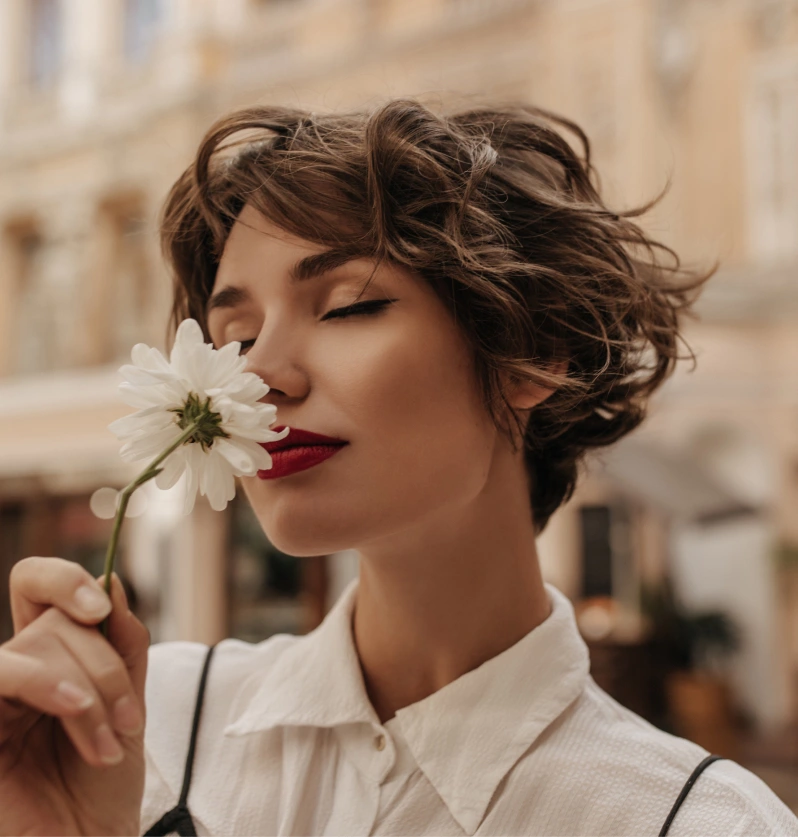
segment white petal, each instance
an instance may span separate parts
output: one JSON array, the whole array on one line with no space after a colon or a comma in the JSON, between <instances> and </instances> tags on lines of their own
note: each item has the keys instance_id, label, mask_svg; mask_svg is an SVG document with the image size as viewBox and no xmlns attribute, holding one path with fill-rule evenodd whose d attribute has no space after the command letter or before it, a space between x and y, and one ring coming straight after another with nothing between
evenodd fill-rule
<instances>
[{"instance_id":1,"label":"white petal","mask_svg":"<svg viewBox=\"0 0 798 837\"><path fill-rule=\"evenodd\" d=\"M174 345L170 357L171 366L175 374L189 384L189 388L196 390L202 389L204 376L203 372L205 364L202 350L205 346L202 332L198 323L192 319L185 319L178 328Z\"/></svg>"},{"instance_id":2,"label":"white petal","mask_svg":"<svg viewBox=\"0 0 798 837\"><path fill-rule=\"evenodd\" d=\"M221 396L211 397L211 409L221 415L223 423L231 421L234 415L234 402L226 396L220 395Z\"/></svg>"},{"instance_id":3,"label":"white petal","mask_svg":"<svg viewBox=\"0 0 798 837\"><path fill-rule=\"evenodd\" d=\"M197 467L198 481L198 489L200 494L207 496L211 474L212 464L217 458L211 451L202 453L202 463Z\"/></svg>"},{"instance_id":4,"label":"white petal","mask_svg":"<svg viewBox=\"0 0 798 837\"><path fill-rule=\"evenodd\" d=\"M198 322L192 318L187 318L182 321L178 327L176 334L175 345L188 346L204 343L204 337L200 326Z\"/></svg>"},{"instance_id":5,"label":"white petal","mask_svg":"<svg viewBox=\"0 0 798 837\"><path fill-rule=\"evenodd\" d=\"M267 442L274 441L285 438L289 433L291 427L286 427L282 430L278 432L272 430L267 427L259 426L252 428L241 427L233 425L227 425L223 423L222 428L232 436L253 440L257 442Z\"/></svg>"},{"instance_id":6,"label":"white petal","mask_svg":"<svg viewBox=\"0 0 798 837\"><path fill-rule=\"evenodd\" d=\"M267 450L254 441L233 436L226 442L244 451L249 455L257 469L268 469L272 467L272 459ZM242 473L237 476L251 475Z\"/></svg>"},{"instance_id":7,"label":"white petal","mask_svg":"<svg viewBox=\"0 0 798 837\"><path fill-rule=\"evenodd\" d=\"M155 483L158 488L163 490L167 490L174 486L185 471L186 465L184 451L186 446L181 446L168 457L162 465L163 469L155 478Z\"/></svg>"},{"instance_id":8,"label":"white petal","mask_svg":"<svg viewBox=\"0 0 798 837\"><path fill-rule=\"evenodd\" d=\"M220 406L219 411L223 418L223 426L230 425L234 432L237 428L245 428L249 429L260 428L268 429L270 425L274 423L276 417L275 408L267 409L268 405L254 405L242 404L220 397L215 400Z\"/></svg>"},{"instance_id":9,"label":"white petal","mask_svg":"<svg viewBox=\"0 0 798 837\"><path fill-rule=\"evenodd\" d=\"M129 405L138 408L146 408L152 406L160 406L164 407L178 406L170 395L168 389L159 384L155 385L138 386L127 382L119 383L118 391L122 400Z\"/></svg>"},{"instance_id":10,"label":"white petal","mask_svg":"<svg viewBox=\"0 0 798 837\"><path fill-rule=\"evenodd\" d=\"M231 399L225 395L219 395L212 398L211 408L222 415L223 421L233 427L267 427L276 421L276 409L275 405L258 403L252 404L242 403Z\"/></svg>"},{"instance_id":11,"label":"white petal","mask_svg":"<svg viewBox=\"0 0 798 837\"><path fill-rule=\"evenodd\" d=\"M128 416L122 417L108 425L108 429L115 435L121 438L141 430L160 430L174 423L174 415L167 412L159 405L140 410Z\"/></svg>"},{"instance_id":12,"label":"white petal","mask_svg":"<svg viewBox=\"0 0 798 837\"><path fill-rule=\"evenodd\" d=\"M135 365L148 370L168 373L172 372L170 365L166 359L157 348L152 348L143 343L139 343L134 346L131 351L131 359Z\"/></svg>"},{"instance_id":13,"label":"white petal","mask_svg":"<svg viewBox=\"0 0 798 837\"><path fill-rule=\"evenodd\" d=\"M145 386L170 381L176 377L172 372L166 372L144 369L138 366L128 365L121 366L118 373L128 381L137 386Z\"/></svg>"},{"instance_id":14,"label":"white petal","mask_svg":"<svg viewBox=\"0 0 798 837\"><path fill-rule=\"evenodd\" d=\"M257 401L270 391L268 385L256 374L249 372L241 372L218 388L221 392L238 401L252 403ZM241 359L246 359L243 355Z\"/></svg>"},{"instance_id":15,"label":"white petal","mask_svg":"<svg viewBox=\"0 0 798 837\"><path fill-rule=\"evenodd\" d=\"M205 385L207 378L207 363L201 346L192 347L183 354L180 360L180 365L176 367L176 371L180 371L180 376L187 384L190 390L195 391L204 401L205 395Z\"/></svg>"},{"instance_id":16,"label":"white petal","mask_svg":"<svg viewBox=\"0 0 798 837\"><path fill-rule=\"evenodd\" d=\"M218 438L214 440L213 450L218 452L218 455L224 458L235 471L239 475L253 475L257 469L251 456L239 445L233 444L222 438Z\"/></svg>"},{"instance_id":17,"label":"white petal","mask_svg":"<svg viewBox=\"0 0 798 837\"><path fill-rule=\"evenodd\" d=\"M229 501L235 497L235 484L234 473L226 461L220 460L220 468L218 473L218 477L220 486L220 498L223 503L220 510L224 509Z\"/></svg>"},{"instance_id":18,"label":"white petal","mask_svg":"<svg viewBox=\"0 0 798 837\"><path fill-rule=\"evenodd\" d=\"M136 460L156 456L178 439L182 432L180 428L176 425L153 433L135 437L126 443L120 450L121 457L131 460Z\"/></svg>"},{"instance_id":19,"label":"white petal","mask_svg":"<svg viewBox=\"0 0 798 837\"><path fill-rule=\"evenodd\" d=\"M194 443L186 446L184 450L187 477L186 484L186 490L184 506L184 514L190 514L193 509L195 503L199 480L199 471L202 467L202 457L204 456L198 444Z\"/></svg>"},{"instance_id":20,"label":"white petal","mask_svg":"<svg viewBox=\"0 0 798 837\"><path fill-rule=\"evenodd\" d=\"M215 352L209 345L208 370L205 386L206 390L214 388L221 388L237 378L246 366L247 362L246 357L239 354L241 344L237 341L226 345L221 349Z\"/></svg>"},{"instance_id":21,"label":"white petal","mask_svg":"<svg viewBox=\"0 0 798 837\"><path fill-rule=\"evenodd\" d=\"M216 397L215 401L222 403L228 406L229 410L241 420L248 420L252 417L256 416L259 412L253 404L240 402L232 399L225 394Z\"/></svg>"},{"instance_id":22,"label":"white petal","mask_svg":"<svg viewBox=\"0 0 798 837\"><path fill-rule=\"evenodd\" d=\"M170 405L181 406L185 403L188 398L190 389L185 382L177 378L173 380L165 382L159 386L161 390L164 398L169 400Z\"/></svg>"},{"instance_id":23,"label":"white petal","mask_svg":"<svg viewBox=\"0 0 798 837\"><path fill-rule=\"evenodd\" d=\"M228 479L232 477L232 470L230 464L221 456L212 450L206 458L204 464L204 469L200 477L200 490L207 497L212 508L217 511L223 510L227 506Z\"/></svg>"}]
</instances>

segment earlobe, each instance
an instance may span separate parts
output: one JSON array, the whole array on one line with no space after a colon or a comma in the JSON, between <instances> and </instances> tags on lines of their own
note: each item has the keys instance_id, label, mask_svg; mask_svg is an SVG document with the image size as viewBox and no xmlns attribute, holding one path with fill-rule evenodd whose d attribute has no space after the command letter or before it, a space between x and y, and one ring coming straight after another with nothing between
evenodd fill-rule
<instances>
[{"instance_id":1,"label":"earlobe","mask_svg":"<svg viewBox=\"0 0 798 837\"><path fill-rule=\"evenodd\" d=\"M510 402L512 407L519 410L527 410L532 409L547 399L554 391L553 389L541 387L533 384L530 381L528 384L520 385L514 394Z\"/></svg>"},{"instance_id":2,"label":"earlobe","mask_svg":"<svg viewBox=\"0 0 798 837\"><path fill-rule=\"evenodd\" d=\"M556 387L549 387L535 382L529 378L521 379L516 378L509 389L508 396L508 402L513 409L520 410L530 410L542 403L555 392ZM563 360L549 367L547 371L555 375L564 375L568 367L568 360Z\"/></svg>"}]
</instances>

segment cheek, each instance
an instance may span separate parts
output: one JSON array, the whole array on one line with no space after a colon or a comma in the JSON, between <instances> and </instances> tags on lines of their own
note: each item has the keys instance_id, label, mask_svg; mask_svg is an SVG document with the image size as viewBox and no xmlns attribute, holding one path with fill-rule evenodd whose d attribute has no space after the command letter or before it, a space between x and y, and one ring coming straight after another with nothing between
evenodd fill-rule
<instances>
[{"instance_id":1,"label":"cheek","mask_svg":"<svg viewBox=\"0 0 798 837\"><path fill-rule=\"evenodd\" d=\"M278 486L250 479L243 480L248 496L268 537L278 548L293 555L315 555L354 547L410 525L439 509L465 504L484 487L490 470L497 432L484 405L465 341L450 321L425 321L351 335L344 341L327 344L312 361L319 383L319 416L327 403L340 431L351 430L352 449L332 459L324 473Z\"/></svg>"},{"instance_id":2,"label":"cheek","mask_svg":"<svg viewBox=\"0 0 798 837\"><path fill-rule=\"evenodd\" d=\"M339 394L352 425L358 429L359 465L364 468L364 476L373 486L391 494L393 500L409 491L429 502L435 502L435 495L472 492L486 477L495 430L485 408L466 343L453 324L436 320L393 330L384 340L374 341L360 355L357 365L348 364L340 377L347 382Z\"/></svg>"}]
</instances>

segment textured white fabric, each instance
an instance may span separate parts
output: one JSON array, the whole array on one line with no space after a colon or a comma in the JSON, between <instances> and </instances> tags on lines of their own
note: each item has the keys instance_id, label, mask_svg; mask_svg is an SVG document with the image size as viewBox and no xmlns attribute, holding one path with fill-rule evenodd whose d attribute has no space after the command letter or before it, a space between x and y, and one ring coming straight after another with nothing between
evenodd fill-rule
<instances>
[{"instance_id":1,"label":"textured white fabric","mask_svg":"<svg viewBox=\"0 0 798 837\"><path fill-rule=\"evenodd\" d=\"M692 742L667 734L617 703L590 677L588 652L567 597L551 584L545 584L553 609L548 618L513 646L424 699L400 710L382 726L367 696L352 637L351 618L358 581L352 581L318 629L304 636L278 635L256 645L229 638L218 644L211 662L188 804L199 835L657 835L685 782L707 751ZM142 833L178 802L197 687L207 648L198 643L168 642L151 646L147 684L147 779L142 814ZM798 837L798 820L760 778L733 761L713 762L698 779L670 827L669 835Z\"/></svg>"}]
</instances>

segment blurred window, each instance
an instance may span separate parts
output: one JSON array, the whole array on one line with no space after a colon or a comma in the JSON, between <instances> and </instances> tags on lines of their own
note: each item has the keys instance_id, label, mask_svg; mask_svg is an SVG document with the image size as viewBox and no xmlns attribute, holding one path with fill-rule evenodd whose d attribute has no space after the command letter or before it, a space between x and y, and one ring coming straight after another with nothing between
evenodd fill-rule
<instances>
[{"instance_id":1,"label":"blurred window","mask_svg":"<svg viewBox=\"0 0 798 837\"><path fill-rule=\"evenodd\" d=\"M10 569L16 562L29 555L54 555L76 562L97 578L104 570L105 556L114 521L97 519L90 511L88 495L78 494L59 496L38 494L21 498L15 501L3 500L0 504L0 585L5 592L0 601L0 642L10 639L13 633L12 625L6 610L6 602ZM126 541L122 537L115 568L122 578L126 578Z\"/></svg>"},{"instance_id":2,"label":"blurred window","mask_svg":"<svg viewBox=\"0 0 798 837\"><path fill-rule=\"evenodd\" d=\"M97 258L94 268L97 276L96 284L87 290L86 316L94 336L89 362L109 363L129 360L132 345L148 340L147 325L148 310L151 304L148 248L149 232L141 202L138 198L127 196L105 202L100 207L97 219L96 235L98 243Z\"/></svg>"},{"instance_id":3,"label":"blurred window","mask_svg":"<svg viewBox=\"0 0 798 837\"><path fill-rule=\"evenodd\" d=\"M327 596L326 556L297 558L283 553L268 541L246 498L237 496L233 502L231 574L230 581L230 617L229 636L254 643L278 633L302 634L314 628L323 618Z\"/></svg>"},{"instance_id":4,"label":"blurred window","mask_svg":"<svg viewBox=\"0 0 798 837\"><path fill-rule=\"evenodd\" d=\"M10 606L9 576L12 566L23 557L22 537L23 515L23 508L21 503L8 502L0 505L0 643L9 639L14 635Z\"/></svg>"},{"instance_id":5,"label":"blurred window","mask_svg":"<svg viewBox=\"0 0 798 837\"><path fill-rule=\"evenodd\" d=\"M770 64L761 69L752 86L753 94L752 107L749 112L749 144L748 161L750 170L751 204L750 245L754 257L777 260L798 258L798 136L798 59Z\"/></svg>"},{"instance_id":6,"label":"blurred window","mask_svg":"<svg viewBox=\"0 0 798 837\"><path fill-rule=\"evenodd\" d=\"M625 503L616 500L612 505L583 506L580 510L582 547L582 598L609 597L632 605L636 597L636 571L631 550L631 512Z\"/></svg>"},{"instance_id":7,"label":"blurred window","mask_svg":"<svg viewBox=\"0 0 798 837\"><path fill-rule=\"evenodd\" d=\"M580 509L582 541L583 567L582 578L582 596L586 598L597 596L612 596L611 512L608 506L585 506Z\"/></svg>"},{"instance_id":8,"label":"blurred window","mask_svg":"<svg viewBox=\"0 0 798 837\"><path fill-rule=\"evenodd\" d=\"M158 27L163 14L162 0L124 0L124 46L125 58L134 63L140 63L146 61L150 56L157 34Z\"/></svg>"},{"instance_id":9,"label":"blurred window","mask_svg":"<svg viewBox=\"0 0 798 837\"><path fill-rule=\"evenodd\" d=\"M50 370L59 366L58 338L59 334L55 295L48 284L46 270L47 248L46 243L36 228L28 227L8 233L8 242L12 251L12 262L15 275L15 310L11 351L10 374L15 375L26 375Z\"/></svg>"},{"instance_id":10,"label":"blurred window","mask_svg":"<svg viewBox=\"0 0 798 837\"><path fill-rule=\"evenodd\" d=\"M149 278L147 270L146 237L146 227L140 215L123 213L116 220L118 249L113 294L110 355L112 360L129 360L130 350L134 344L142 341L149 300Z\"/></svg>"},{"instance_id":11,"label":"blurred window","mask_svg":"<svg viewBox=\"0 0 798 837\"><path fill-rule=\"evenodd\" d=\"M61 0L29 0L29 79L36 88L45 88L51 86L58 76L62 59L62 33Z\"/></svg>"}]
</instances>

